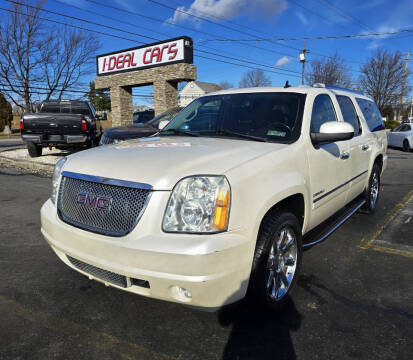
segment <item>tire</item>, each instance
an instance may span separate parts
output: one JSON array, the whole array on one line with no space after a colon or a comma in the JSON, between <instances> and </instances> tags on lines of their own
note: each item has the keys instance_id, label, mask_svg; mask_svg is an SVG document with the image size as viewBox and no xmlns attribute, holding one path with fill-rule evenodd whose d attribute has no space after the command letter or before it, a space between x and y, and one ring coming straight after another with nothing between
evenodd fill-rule
<instances>
[{"instance_id":1,"label":"tire","mask_svg":"<svg viewBox=\"0 0 413 360\"><path fill-rule=\"evenodd\" d=\"M32 142L27 142L27 146L28 152L31 158L32 157L38 157L42 155L42 148L44 148L40 145L37 145Z\"/></svg>"},{"instance_id":2,"label":"tire","mask_svg":"<svg viewBox=\"0 0 413 360\"><path fill-rule=\"evenodd\" d=\"M362 208L366 213L371 214L375 211L377 203L379 199L380 191L380 169L379 165L375 163L373 166L369 180L368 186L364 192L363 196L366 201Z\"/></svg>"},{"instance_id":3,"label":"tire","mask_svg":"<svg viewBox=\"0 0 413 360\"><path fill-rule=\"evenodd\" d=\"M409 152L411 150L410 147L409 141L406 138L403 142L403 151L405 152Z\"/></svg>"},{"instance_id":4,"label":"tire","mask_svg":"<svg viewBox=\"0 0 413 360\"><path fill-rule=\"evenodd\" d=\"M265 219L261 227L256 246L247 297L259 306L263 305L275 311L281 310L288 300L300 272L302 256L302 237L300 224L296 217L291 213L286 211L276 210ZM280 250L284 247L284 251Z\"/></svg>"}]
</instances>

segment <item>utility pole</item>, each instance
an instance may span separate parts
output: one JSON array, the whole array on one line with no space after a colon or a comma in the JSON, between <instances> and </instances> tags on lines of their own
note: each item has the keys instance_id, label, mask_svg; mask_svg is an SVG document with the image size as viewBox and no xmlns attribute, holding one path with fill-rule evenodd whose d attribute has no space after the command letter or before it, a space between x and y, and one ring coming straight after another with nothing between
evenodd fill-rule
<instances>
[{"instance_id":1,"label":"utility pole","mask_svg":"<svg viewBox=\"0 0 413 360\"><path fill-rule=\"evenodd\" d=\"M405 60L406 60L404 71L404 75L403 76L401 92L400 97L399 117L399 120L401 123L402 119L403 101L406 84L407 75L408 69L408 63L410 59L410 52L408 52Z\"/></svg>"},{"instance_id":2,"label":"utility pole","mask_svg":"<svg viewBox=\"0 0 413 360\"><path fill-rule=\"evenodd\" d=\"M302 85L304 85L305 71L306 54L310 52L310 51L306 49L306 44L304 40L304 49L300 51L299 56L300 61L302 64Z\"/></svg>"}]
</instances>

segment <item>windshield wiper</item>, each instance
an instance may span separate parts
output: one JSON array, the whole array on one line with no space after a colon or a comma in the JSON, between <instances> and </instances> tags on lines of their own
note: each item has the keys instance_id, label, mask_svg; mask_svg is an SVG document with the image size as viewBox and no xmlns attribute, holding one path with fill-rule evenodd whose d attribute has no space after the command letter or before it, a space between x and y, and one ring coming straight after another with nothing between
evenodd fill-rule
<instances>
[{"instance_id":1,"label":"windshield wiper","mask_svg":"<svg viewBox=\"0 0 413 360\"><path fill-rule=\"evenodd\" d=\"M256 141L262 142L266 142L268 141L264 138L254 136L246 134L235 132L225 129L220 129L222 130L218 130L215 135L223 135L236 137L243 138Z\"/></svg>"},{"instance_id":2,"label":"windshield wiper","mask_svg":"<svg viewBox=\"0 0 413 360\"><path fill-rule=\"evenodd\" d=\"M199 134L194 133L189 131L181 130L173 128L172 128L160 132L159 134L161 134L165 133L169 131L175 133L173 134L184 135L196 137L199 137Z\"/></svg>"}]
</instances>

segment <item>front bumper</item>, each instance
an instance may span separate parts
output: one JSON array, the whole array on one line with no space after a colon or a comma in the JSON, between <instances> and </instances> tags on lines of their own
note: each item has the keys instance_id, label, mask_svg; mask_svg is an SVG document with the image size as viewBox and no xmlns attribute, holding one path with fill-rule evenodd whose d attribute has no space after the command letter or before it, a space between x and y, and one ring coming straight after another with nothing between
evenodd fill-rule
<instances>
[{"instance_id":1,"label":"front bumper","mask_svg":"<svg viewBox=\"0 0 413 360\"><path fill-rule=\"evenodd\" d=\"M247 289L255 243L238 231L207 235L179 234L165 234L160 229L160 224L154 223L153 218L159 218L159 209L166 204L170 192L154 192L144 214L135 229L124 237L109 237L82 230L62 222L57 215L56 207L48 200L41 209L42 234L61 260L69 266L92 279L103 282L107 285L138 294L159 299L186 304L208 310L213 310L243 298ZM127 287L118 286L88 271L84 271L74 265L70 257L99 269L126 277ZM182 287L191 294L190 298L182 294Z\"/></svg>"}]
</instances>

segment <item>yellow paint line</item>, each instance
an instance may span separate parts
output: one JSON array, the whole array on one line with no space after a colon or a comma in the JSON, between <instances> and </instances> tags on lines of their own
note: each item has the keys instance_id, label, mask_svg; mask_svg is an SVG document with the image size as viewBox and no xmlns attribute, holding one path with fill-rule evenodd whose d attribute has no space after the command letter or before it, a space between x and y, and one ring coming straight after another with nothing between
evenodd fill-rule
<instances>
[{"instance_id":1,"label":"yellow paint line","mask_svg":"<svg viewBox=\"0 0 413 360\"><path fill-rule=\"evenodd\" d=\"M405 256L413 259L413 253L407 251L390 248L379 246L374 245L373 243L380 235L383 231L393 220L398 214L402 211L409 201L413 199L413 190L406 194L403 198L387 215L384 220L377 228L375 232L371 235L367 235L363 237L359 246L360 248L365 250L367 249Z\"/></svg>"},{"instance_id":2,"label":"yellow paint line","mask_svg":"<svg viewBox=\"0 0 413 360\"><path fill-rule=\"evenodd\" d=\"M398 255L404 256L409 258L413 258L413 252L385 247L380 246L370 245L370 247L368 249L381 252Z\"/></svg>"},{"instance_id":3,"label":"yellow paint line","mask_svg":"<svg viewBox=\"0 0 413 360\"><path fill-rule=\"evenodd\" d=\"M33 309L13 300L0 295L0 311L11 313L44 327L60 333L68 337L72 340L77 342L113 353L123 359L178 359L167 354L156 352L139 345L122 340L112 335L105 333L93 330L85 326L71 321L58 316Z\"/></svg>"}]
</instances>

